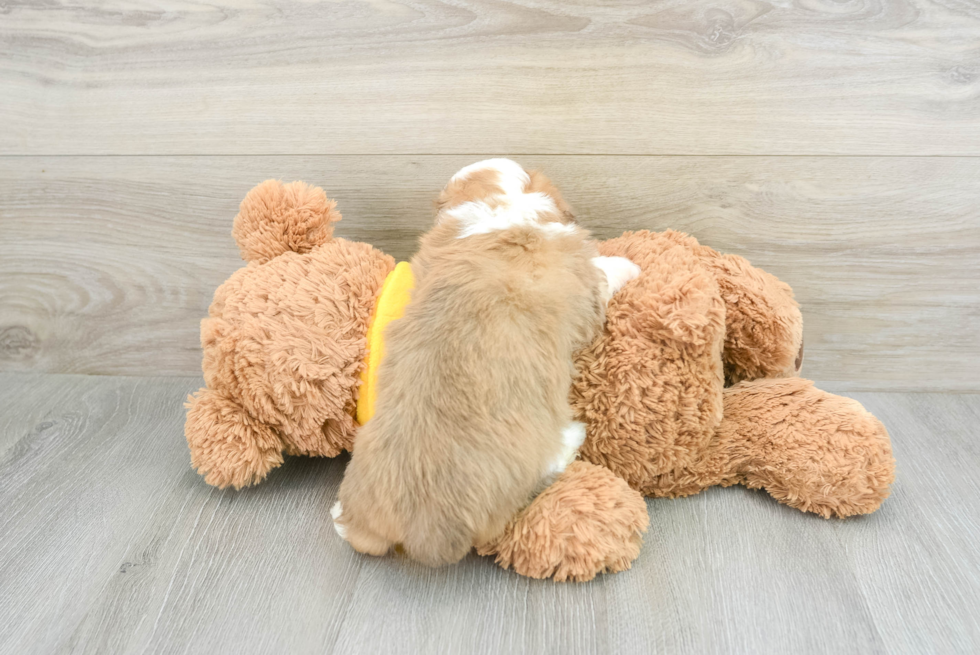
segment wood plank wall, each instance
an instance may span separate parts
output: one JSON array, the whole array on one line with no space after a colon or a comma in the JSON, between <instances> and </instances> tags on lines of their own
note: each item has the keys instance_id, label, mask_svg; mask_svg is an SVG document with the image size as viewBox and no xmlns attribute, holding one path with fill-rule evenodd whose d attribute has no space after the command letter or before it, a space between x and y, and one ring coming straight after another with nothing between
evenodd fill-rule
<instances>
[{"instance_id":1,"label":"wood plank wall","mask_svg":"<svg viewBox=\"0 0 980 655\"><path fill-rule=\"evenodd\" d=\"M162 0L149 7L113 3L92 7L54 3L12 5L0 14L0 370L179 376L199 372L198 326L215 287L241 264L229 233L238 202L252 185L271 176L322 184L346 216L337 234L374 243L405 259L431 219L431 199L456 168L486 156L509 156L551 174L598 237L611 237L627 229L680 229L719 249L739 253L793 285L805 311L808 376L846 389L980 391L980 7L964 1L802 0L790 3L719 0L618 4L476 1L271 2L194 4Z\"/></svg>"}]
</instances>

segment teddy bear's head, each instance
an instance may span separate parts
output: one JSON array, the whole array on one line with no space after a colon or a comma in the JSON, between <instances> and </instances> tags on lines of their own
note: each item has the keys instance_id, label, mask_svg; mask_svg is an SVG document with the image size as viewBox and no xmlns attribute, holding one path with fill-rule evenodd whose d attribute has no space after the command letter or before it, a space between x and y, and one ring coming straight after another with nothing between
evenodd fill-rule
<instances>
[{"instance_id":1,"label":"teddy bear's head","mask_svg":"<svg viewBox=\"0 0 980 655\"><path fill-rule=\"evenodd\" d=\"M234 220L233 235L248 266L237 271L216 290L207 318L201 323L202 369L207 386L189 400L185 429L194 465L212 485L239 487L255 483L282 462L282 453L334 456L351 447L356 427L354 413L366 349L365 337L380 287L395 265L393 259L368 244L333 237L333 225L342 217L323 190L298 181L286 184L270 179L247 193Z\"/></svg>"}]
</instances>

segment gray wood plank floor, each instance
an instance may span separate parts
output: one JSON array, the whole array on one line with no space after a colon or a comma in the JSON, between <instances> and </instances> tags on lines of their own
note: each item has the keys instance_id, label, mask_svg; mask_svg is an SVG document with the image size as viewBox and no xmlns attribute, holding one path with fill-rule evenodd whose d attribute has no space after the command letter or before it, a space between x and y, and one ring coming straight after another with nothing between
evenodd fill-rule
<instances>
[{"instance_id":1,"label":"gray wood plank floor","mask_svg":"<svg viewBox=\"0 0 980 655\"><path fill-rule=\"evenodd\" d=\"M327 516L346 460L291 459L262 486L240 492L212 490L190 468L182 433L184 396L201 383L197 378L98 377L0 373L0 653L391 653L727 653L954 653L980 650L980 484L979 395L859 393L853 395L884 420L893 437L900 472L891 497L874 516L830 522L778 505L763 493L737 488L711 490L685 500L650 500L651 528L633 570L581 585L523 579L473 555L454 567L429 571L398 558L366 558L351 551L334 533Z\"/></svg>"}]
</instances>

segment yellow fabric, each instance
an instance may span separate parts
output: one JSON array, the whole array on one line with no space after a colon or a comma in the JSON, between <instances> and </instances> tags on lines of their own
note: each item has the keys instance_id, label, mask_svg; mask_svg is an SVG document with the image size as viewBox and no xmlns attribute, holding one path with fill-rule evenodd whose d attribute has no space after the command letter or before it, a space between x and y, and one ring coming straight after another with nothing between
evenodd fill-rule
<instances>
[{"instance_id":1,"label":"yellow fabric","mask_svg":"<svg viewBox=\"0 0 980 655\"><path fill-rule=\"evenodd\" d=\"M406 307L410 300L410 292L414 287L415 281L409 262L400 262L385 280L377 300L373 320L367 334L367 354L361 376L361 382L356 411L356 421L362 425L373 417L377 394L377 378L378 368L384 355L384 330L390 322L403 316Z\"/></svg>"}]
</instances>

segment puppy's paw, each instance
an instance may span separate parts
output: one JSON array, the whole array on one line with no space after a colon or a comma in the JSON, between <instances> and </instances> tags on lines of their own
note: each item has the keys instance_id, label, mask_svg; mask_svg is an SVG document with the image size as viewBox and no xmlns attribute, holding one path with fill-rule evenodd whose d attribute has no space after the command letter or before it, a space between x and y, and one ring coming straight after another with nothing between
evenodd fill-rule
<instances>
[{"instance_id":1,"label":"puppy's paw","mask_svg":"<svg viewBox=\"0 0 980 655\"><path fill-rule=\"evenodd\" d=\"M347 531L346 526L338 522L343 512L343 507L341 501L338 500L331 508L331 516L333 520L334 527L339 536L345 540L347 540Z\"/></svg>"},{"instance_id":2,"label":"puppy's paw","mask_svg":"<svg viewBox=\"0 0 980 655\"><path fill-rule=\"evenodd\" d=\"M603 271L606 277L608 287L607 298L609 298L617 292L628 282L636 278L640 275L641 271L640 267L628 259L621 257L613 257L599 256L592 259L593 264L598 268Z\"/></svg>"}]
</instances>

